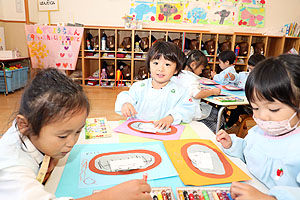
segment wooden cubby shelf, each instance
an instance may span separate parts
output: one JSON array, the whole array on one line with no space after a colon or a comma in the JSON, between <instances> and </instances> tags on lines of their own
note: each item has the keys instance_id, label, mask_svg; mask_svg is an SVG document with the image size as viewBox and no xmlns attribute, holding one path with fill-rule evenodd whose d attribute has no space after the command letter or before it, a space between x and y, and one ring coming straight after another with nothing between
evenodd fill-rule
<instances>
[{"instance_id":1,"label":"wooden cubby shelf","mask_svg":"<svg viewBox=\"0 0 300 200\"><path fill-rule=\"evenodd\" d=\"M118 70L121 70L123 77L123 82L125 86L129 86L135 82L149 77L149 73L146 70L146 58L147 52L151 45L156 40L172 41L177 45L186 53L191 49L200 49L207 55L209 62L207 68L220 72L218 56L219 52L223 50L231 50L237 53L237 44L240 48L237 58L236 67L236 71L245 71L247 68L247 63L250 55L254 53L261 53L267 57L276 56L285 53L294 47L299 53L300 43L300 37L271 36L254 33L216 33L204 31L188 30L141 29L137 30L127 29L116 27L93 27L85 26L84 33L75 71L67 71L67 74L75 81L84 86L93 86L112 87ZM101 78L104 68L107 75ZM184 42L182 38L186 38Z\"/></svg>"}]
</instances>

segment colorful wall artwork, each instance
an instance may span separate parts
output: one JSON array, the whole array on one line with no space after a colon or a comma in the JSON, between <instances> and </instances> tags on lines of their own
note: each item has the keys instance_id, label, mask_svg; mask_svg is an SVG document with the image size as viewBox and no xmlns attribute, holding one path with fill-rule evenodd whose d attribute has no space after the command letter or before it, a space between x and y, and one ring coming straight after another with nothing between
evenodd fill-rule
<instances>
[{"instance_id":1,"label":"colorful wall artwork","mask_svg":"<svg viewBox=\"0 0 300 200\"><path fill-rule=\"evenodd\" d=\"M184 13L183 18L183 22L187 23L200 24L207 24L209 23L208 19L208 15L209 9L208 11L209 6L205 3L200 2L198 3L192 2L190 3L185 5Z\"/></svg>"},{"instance_id":2,"label":"colorful wall artwork","mask_svg":"<svg viewBox=\"0 0 300 200\"><path fill-rule=\"evenodd\" d=\"M131 0L130 14L138 20L142 20L144 22L176 23L210 24L216 25L241 26L264 27L264 23L266 2L265 0L212 0L214 1L206 0L153 0L137 1Z\"/></svg>"},{"instance_id":3,"label":"colorful wall artwork","mask_svg":"<svg viewBox=\"0 0 300 200\"><path fill-rule=\"evenodd\" d=\"M130 14L130 15L135 16L137 20L141 20L145 22L154 22L156 19L156 3L150 2L140 1L136 1L131 3Z\"/></svg>"},{"instance_id":4,"label":"colorful wall artwork","mask_svg":"<svg viewBox=\"0 0 300 200\"><path fill-rule=\"evenodd\" d=\"M261 27L264 27L265 15L265 8L260 8L244 7L240 7L239 11L239 15L238 24L240 26Z\"/></svg>"},{"instance_id":5,"label":"colorful wall artwork","mask_svg":"<svg viewBox=\"0 0 300 200\"><path fill-rule=\"evenodd\" d=\"M83 27L76 27L56 26L34 25L26 25L25 27L27 43L31 59L31 64L33 68L44 68L53 67L64 70L75 70L77 60L82 38L83 32Z\"/></svg>"},{"instance_id":6,"label":"colorful wall artwork","mask_svg":"<svg viewBox=\"0 0 300 200\"><path fill-rule=\"evenodd\" d=\"M5 50L5 43L4 32L4 28L2 27L0 27L0 51L3 50Z\"/></svg>"},{"instance_id":7,"label":"colorful wall artwork","mask_svg":"<svg viewBox=\"0 0 300 200\"><path fill-rule=\"evenodd\" d=\"M156 14L157 22L174 23L181 23L183 18L183 4L181 3L158 3L156 9Z\"/></svg>"}]
</instances>

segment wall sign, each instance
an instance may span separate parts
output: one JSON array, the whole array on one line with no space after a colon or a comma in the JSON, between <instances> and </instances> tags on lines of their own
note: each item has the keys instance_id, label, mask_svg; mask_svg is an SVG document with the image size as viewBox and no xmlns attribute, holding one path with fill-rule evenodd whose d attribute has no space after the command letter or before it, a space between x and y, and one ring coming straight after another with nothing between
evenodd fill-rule
<instances>
[{"instance_id":1,"label":"wall sign","mask_svg":"<svg viewBox=\"0 0 300 200\"><path fill-rule=\"evenodd\" d=\"M38 10L41 11L58 11L59 9L58 2L59 4L58 0L38 0Z\"/></svg>"}]
</instances>

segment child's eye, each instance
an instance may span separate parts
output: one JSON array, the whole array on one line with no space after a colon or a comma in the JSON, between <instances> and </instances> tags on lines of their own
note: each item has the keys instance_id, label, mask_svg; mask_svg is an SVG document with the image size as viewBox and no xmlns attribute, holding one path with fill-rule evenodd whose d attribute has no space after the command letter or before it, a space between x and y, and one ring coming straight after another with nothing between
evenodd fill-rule
<instances>
[{"instance_id":1,"label":"child's eye","mask_svg":"<svg viewBox=\"0 0 300 200\"><path fill-rule=\"evenodd\" d=\"M80 130L75 133L78 134L80 133L82 129L80 129Z\"/></svg>"},{"instance_id":2,"label":"child's eye","mask_svg":"<svg viewBox=\"0 0 300 200\"><path fill-rule=\"evenodd\" d=\"M172 65L167 63L166 66L167 67L171 66Z\"/></svg>"},{"instance_id":3,"label":"child's eye","mask_svg":"<svg viewBox=\"0 0 300 200\"><path fill-rule=\"evenodd\" d=\"M281 109L268 109L272 112L276 112L280 110Z\"/></svg>"},{"instance_id":4,"label":"child's eye","mask_svg":"<svg viewBox=\"0 0 300 200\"><path fill-rule=\"evenodd\" d=\"M67 137L68 136L58 136L58 138L63 139Z\"/></svg>"},{"instance_id":5,"label":"child's eye","mask_svg":"<svg viewBox=\"0 0 300 200\"><path fill-rule=\"evenodd\" d=\"M256 108L252 107L252 110L258 110L258 108Z\"/></svg>"},{"instance_id":6,"label":"child's eye","mask_svg":"<svg viewBox=\"0 0 300 200\"><path fill-rule=\"evenodd\" d=\"M158 65L158 62L153 62L154 65Z\"/></svg>"}]
</instances>

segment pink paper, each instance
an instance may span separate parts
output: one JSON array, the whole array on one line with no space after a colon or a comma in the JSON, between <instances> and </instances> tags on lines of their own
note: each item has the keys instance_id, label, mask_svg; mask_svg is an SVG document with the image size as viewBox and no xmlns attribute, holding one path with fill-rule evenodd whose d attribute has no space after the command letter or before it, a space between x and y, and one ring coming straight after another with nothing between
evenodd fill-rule
<instances>
[{"instance_id":1,"label":"pink paper","mask_svg":"<svg viewBox=\"0 0 300 200\"><path fill-rule=\"evenodd\" d=\"M40 25L25 25L26 37L28 47L31 59L31 63L33 68L47 68L51 67L60 69L65 70L75 70L77 60L82 38L83 34L83 27L52 26Z\"/></svg>"},{"instance_id":2,"label":"pink paper","mask_svg":"<svg viewBox=\"0 0 300 200\"><path fill-rule=\"evenodd\" d=\"M113 130L113 131L131 135L136 136L154 139L161 140L175 140L179 139L182 133L183 133L184 127L183 125L179 125L171 126L171 132L165 133L148 133L137 130L132 127L132 124L137 122L148 123L152 123L152 121L148 121L136 119L132 120L128 120L120 125L114 129Z\"/></svg>"},{"instance_id":3,"label":"pink paper","mask_svg":"<svg viewBox=\"0 0 300 200\"><path fill-rule=\"evenodd\" d=\"M230 85L216 85L217 88L218 86L218 88L232 91L242 90L242 88L237 87Z\"/></svg>"},{"instance_id":4,"label":"pink paper","mask_svg":"<svg viewBox=\"0 0 300 200\"><path fill-rule=\"evenodd\" d=\"M215 80L205 79L200 79L200 83L206 85L216 85L219 84L214 81Z\"/></svg>"}]
</instances>

